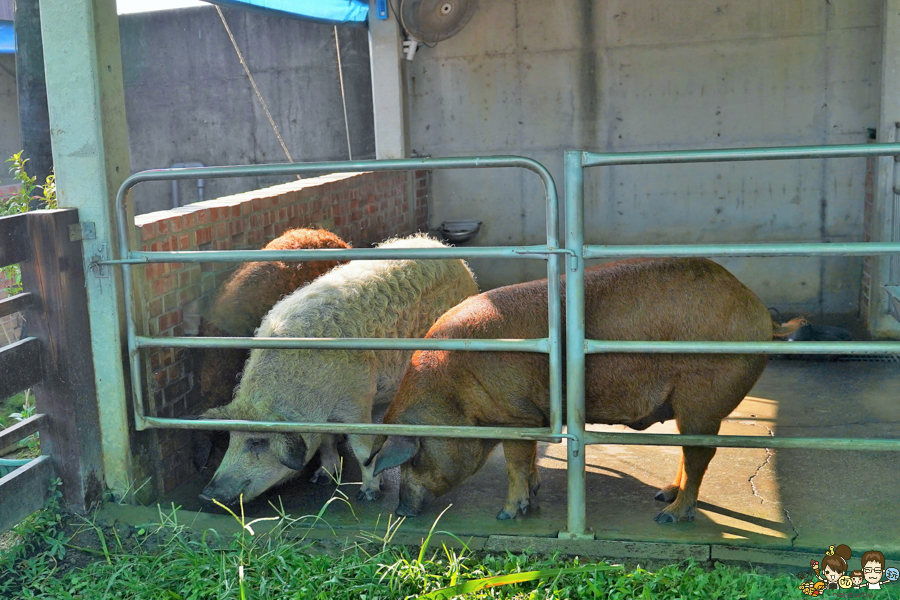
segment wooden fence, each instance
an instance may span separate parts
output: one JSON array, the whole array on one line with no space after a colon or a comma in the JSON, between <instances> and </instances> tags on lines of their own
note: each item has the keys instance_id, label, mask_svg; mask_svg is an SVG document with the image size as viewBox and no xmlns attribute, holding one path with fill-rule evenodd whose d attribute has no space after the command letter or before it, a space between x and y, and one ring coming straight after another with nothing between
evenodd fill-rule
<instances>
[{"instance_id":1,"label":"wooden fence","mask_svg":"<svg viewBox=\"0 0 900 600\"><path fill-rule=\"evenodd\" d=\"M0 432L0 449L13 444L36 432L40 435L41 456L0 479L0 532L5 531L43 506L48 497L50 482L57 477L61 478L63 496L70 510L83 512L102 497L103 476L97 401L95 388L85 287L81 237L76 208L33 212L0 218L0 266L20 264L25 292L0 301L0 317L24 311L25 321L22 339L0 348L0 400L30 388L35 392L36 414Z\"/></svg>"}]
</instances>

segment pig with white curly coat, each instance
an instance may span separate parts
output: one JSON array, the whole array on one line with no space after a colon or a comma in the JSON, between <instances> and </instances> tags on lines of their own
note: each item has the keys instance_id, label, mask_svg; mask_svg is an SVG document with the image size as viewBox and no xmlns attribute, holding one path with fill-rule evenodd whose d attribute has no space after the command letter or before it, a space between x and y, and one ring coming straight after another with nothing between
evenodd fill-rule
<instances>
[{"instance_id":1,"label":"pig with white curly coat","mask_svg":"<svg viewBox=\"0 0 900 600\"><path fill-rule=\"evenodd\" d=\"M421 338L444 312L478 291L473 276L462 259L421 260L356 260L336 268L278 302L266 316L256 333L257 337L354 338ZM231 404L206 412L207 418L244 420L371 423L373 405L389 404L409 364L412 351L363 350L253 349ZM201 499L233 504L242 496L245 502L297 474L321 448L323 478L336 471L340 460L328 435L316 433L285 434L232 431L228 450L213 479L201 495ZM372 466L363 465L373 449L374 436L349 434L349 442L361 465L363 484L357 499L376 500L381 490L380 475L374 475ZM444 245L423 235L386 241L381 248L438 248Z\"/></svg>"}]
</instances>

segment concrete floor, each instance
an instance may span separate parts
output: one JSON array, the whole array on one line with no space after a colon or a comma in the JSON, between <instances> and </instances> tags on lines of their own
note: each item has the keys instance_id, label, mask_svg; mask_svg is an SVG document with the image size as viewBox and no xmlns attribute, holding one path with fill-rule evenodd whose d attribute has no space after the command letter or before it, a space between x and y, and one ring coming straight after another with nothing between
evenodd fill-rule
<instances>
[{"instance_id":1,"label":"concrete floor","mask_svg":"<svg viewBox=\"0 0 900 600\"><path fill-rule=\"evenodd\" d=\"M681 448L626 446L590 446L587 455L587 521L596 539L643 543L652 542L676 543L662 555L704 555L738 558L755 556L762 562L786 549L799 552L779 562L808 565L807 552L820 556L832 544L848 544L855 552L876 549L890 556L900 556L900 540L896 527L900 498L899 457L889 452L852 452L807 450L719 449L704 480L695 522L661 525L653 521L662 504L653 499L656 490L674 479ZM900 432L900 362L854 362L774 359L750 394L723 424L722 433L761 436L898 438ZM540 444L539 466L542 479L539 511L512 521L495 520L506 495L506 470L500 446L485 467L460 487L433 502L422 515L401 525L407 535L426 535L439 513L449 506L438 527L466 539L494 540L494 547L514 547L522 541L556 536L566 523L566 478L563 445ZM355 500L356 484L341 485L351 499L349 505L335 501L325 511L324 518L334 530L385 532L387 519L397 505L398 469L387 473L385 496L379 502L363 504ZM248 516L269 516L275 513L268 502L281 503L292 516L315 515L336 490L334 486L321 487L308 483L304 475L245 506ZM195 499L209 475L187 482L162 504L176 503L188 511L214 512ZM360 481L355 460L348 458L343 481ZM651 427L648 432L676 432L673 421ZM594 430L631 431L622 426L591 426ZM764 550L747 552L749 546Z\"/></svg>"}]
</instances>

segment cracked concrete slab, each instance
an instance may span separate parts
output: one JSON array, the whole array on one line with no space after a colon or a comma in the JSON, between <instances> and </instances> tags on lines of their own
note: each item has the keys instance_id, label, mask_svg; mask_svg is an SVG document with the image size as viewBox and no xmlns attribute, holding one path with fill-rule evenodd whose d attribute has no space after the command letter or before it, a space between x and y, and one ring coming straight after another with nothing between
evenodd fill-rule
<instances>
[{"instance_id":1,"label":"cracked concrete slab","mask_svg":"<svg viewBox=\"0 0 900 600\"><path fill-rule=\"evenodd\" d=\"M879 549L889 555L900 555L900 541L894 520L900 507L899 457L892 453L721 448L713 460L702 485L696 520L660 526L653 518L664 505L653 498L657 490L673 480L680 458L680 448L669 447L597 445L586 450L587 522L597 539L711 545L722 548L767 548L775 551L804 550L815 553L842 542L857 550ZM769 436L828 437L900 437L900 371L897 364L773 360L752 392L722 425L722 434ZM542 481L538 508L526 518L497 522L496 517L506 496L506 467L499 446L483 469L461 486L431 504L420 518L407 520L400 529L410 536L426 535L439 514L450 505L437 527L462 536L516 535L552 538L566 526L565 446L558 444L539 444L539 464ZM398 471L387 472L384 497L373 503L332 503L325 512L325 520L337 530L381 531L397 503ZM249 517L275 514L268 502L279 503L293 516L315 514L334 492L334 486L315 486L304 475L246 506ZM202 509L196 497L210 475L187 482L169 499L189 510ZM359 481L359 470L346 448L341 450L346 457L344 481ZM648 428L651 433L676 432L674 421ZM590 426L598 431L631 431L623 426ZM341 486L352 499L357 486Z\"/></svg>"}]
</instances>

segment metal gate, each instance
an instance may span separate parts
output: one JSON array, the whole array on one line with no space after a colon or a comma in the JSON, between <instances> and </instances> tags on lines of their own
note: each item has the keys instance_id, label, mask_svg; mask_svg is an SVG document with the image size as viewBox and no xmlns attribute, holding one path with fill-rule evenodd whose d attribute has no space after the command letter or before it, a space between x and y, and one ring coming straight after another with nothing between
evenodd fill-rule
<instances>
[{"instance_id":1,"label":"metal gate","mask_svg":"<svg viewBox=\"0 0 900 600\"><path fill-rule=\"evenodd\" d=\"M900 155L900 144L869 144L865 145L600 154L574 151L565 153L566 203L566 244L560 248L558 200L554 179L543 165L529 158L511 156L365 161L156 170L138 173L128 178L118 191L116 210L121 258L100 263L122 265L125 290L125 308L136 429L168 428L242 431L355 433L547 441L558 442L567 438L568 504L567 530L559 533L560 538L592 538L585 525L585 444L605 444L878 450L900 450L900 439L808 438L611 433L584 432L584 378L586 354L603 352L678 353L880 354L900 351L900 342L794 342L657 342L584 340L584 259L648 256L752 256L900 254L900 243L816 243L717 245L600 246L584 245L583 169L598 166ZM136 335L131 267L135 264L353 259L371 260L393 258L423 259L469 258L542 259L548 262L549 337L525 340L310 338L160 338ZM511 167L523 168L537 173L545 187L547 242L539 246L403 249L193 251L183 252L138 252L129 250L124 196L131 187L146 181L342 172ZM550 355L550 428L531 428L268 422L168 419L144 414L140 350L157 347L202 348L325 348L538 352ZM558 286L564 256L566 271L566 331L567 432L562 434L562 310Z\"/></svg>"}]
</instances>

